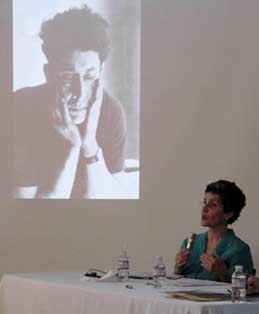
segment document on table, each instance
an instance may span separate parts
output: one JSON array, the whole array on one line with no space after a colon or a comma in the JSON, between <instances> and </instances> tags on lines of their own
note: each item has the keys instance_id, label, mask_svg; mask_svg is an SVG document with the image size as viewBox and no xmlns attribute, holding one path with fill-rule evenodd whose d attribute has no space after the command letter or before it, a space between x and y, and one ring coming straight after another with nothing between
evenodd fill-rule
<instances>
[{"instance_id":1,"label":"document on table","mask_svg":"<svg viewBox=\"0 0 259 314\"><path fill-rule=\"evenodd\" d=\"M204 280L185 278L180 278L178 279L173 281L173 286L180 287L188 287L205 286L229 286L229 284L228 283L213 281Z\"/></svg>"},{"instance_id":2,"label":"document on table","mask_svg":"<svg viewBox=\"0 0 259 314\"><path fill-rule=\"evenodd\" d=\"M231 295L226 293L208 293L201 291L197 291L188 291L171 292L167 293L168 298L172 298L184 300L202 302L206 302L225 301L230 301L231 299Z\"/></svg>"}]
</instances>

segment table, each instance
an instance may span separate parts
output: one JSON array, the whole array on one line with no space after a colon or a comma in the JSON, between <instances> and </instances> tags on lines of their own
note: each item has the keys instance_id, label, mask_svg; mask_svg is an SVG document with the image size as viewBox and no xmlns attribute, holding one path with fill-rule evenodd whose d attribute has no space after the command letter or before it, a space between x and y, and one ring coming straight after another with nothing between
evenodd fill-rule
<instances>
[{"instance_id":1,"label":"table","mask_svg":"<svg viewBox=\"0 0 259 314\"><path fill-rule=\"evenodd\" d=\"M80 281L84 273L68 272L64 273L31 273L9 274L4 275L0 283L0 313L3 314L217 314L259 314L259 302L233 303L231 301L211 302L196 302L179 300L166 297L165 291L191 290L196 286L205 291L212 291L219 292L225 291L229 286L225 284L220 284L204 281L201 286L200 281L184 279L171 280L167 282L167 286L165 290L155 288L151 285L147 285L147 280L138 280L129 282L133 287L133 289L126 288L127 283L123 282L98 282Z\"/></svg>"}]
</instances>

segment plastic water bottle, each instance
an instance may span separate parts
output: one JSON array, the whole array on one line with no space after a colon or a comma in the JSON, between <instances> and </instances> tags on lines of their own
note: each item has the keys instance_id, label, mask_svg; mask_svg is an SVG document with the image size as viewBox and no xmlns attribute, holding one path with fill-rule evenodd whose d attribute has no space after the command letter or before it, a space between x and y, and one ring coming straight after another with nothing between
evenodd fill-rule
<instances>
[{"instance_id":1,"label":"plastic water bottle","mask_svg":"<svg viewBox=\"0 0 259 314\"><path fill-rule=\"evenodd\" d=\"M232 301L235 302L240 302L245 301L246 297L246 276L244 272L243 271L243 266L241 265L236 265L235 268L235 270L232 275Z\"/></svg>"},{"instance_id":2,"label":"plastic water bottle","mask_svg":"<svg viewBox=\"0 0 259 314\"><path fill-rule=\"evenodd\" d=\"M153 268L153 281L154 287L158 288L162 288L165 287L166 275L166 267L164 263L163 258L162 256L157 256L156 258L156 262Z\"/></svg>"},{"instance_id":3,"label":"plastic water bottle","mask_svg":"<svg viewBox=\"0 0 259 314\"><path fill-rule=\"evenodd\" d=\"M118 258L117 271L117 276L120 281L127 281L129 278L129 258L126 250L124 250L122 256L121 254Z\"/></svg>"}]
</instances>

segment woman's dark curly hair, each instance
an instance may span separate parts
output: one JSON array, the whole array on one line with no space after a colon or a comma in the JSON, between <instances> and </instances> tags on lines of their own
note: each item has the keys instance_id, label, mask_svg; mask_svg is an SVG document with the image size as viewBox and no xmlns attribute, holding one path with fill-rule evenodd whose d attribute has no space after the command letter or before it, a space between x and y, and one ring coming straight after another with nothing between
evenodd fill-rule
<instances>
[{"instance_id":1,"label":"woman's dark curly hair","mask_svg":"<svg viewBox=\"0 0 259 314\"><path fill-rule=\"evenodd\" d=\"M232 212L234 213L232 217L227 220L228 224L231 224L237 220L240 215L241 211L246 204L246 197L244 193L242 191L234 182L230 182L225 180L220 180L215 182L208 184L206 188L205 193L212 193L220 196L223 207L225 212L227 213Z\"/></svg>"},{"instance_id":2,"label":"woman's dark curly hair","mask_svg":"<svg viewBox=\"0 0 259 314\"><path fill-rule=\"evenodd\" d=\"M75 50L86 51L90 50L95 51L99 54L100 61L103 62L107 57L110 49L109 26L105 19L98 14L92 11L86 4L79 8L72 8L61 13L57 13L54 17L42 23L39 35L43 42L42 47L44 53L48 61L58 61L62 56L66 56Z\"/></svg>"}]
</instances>

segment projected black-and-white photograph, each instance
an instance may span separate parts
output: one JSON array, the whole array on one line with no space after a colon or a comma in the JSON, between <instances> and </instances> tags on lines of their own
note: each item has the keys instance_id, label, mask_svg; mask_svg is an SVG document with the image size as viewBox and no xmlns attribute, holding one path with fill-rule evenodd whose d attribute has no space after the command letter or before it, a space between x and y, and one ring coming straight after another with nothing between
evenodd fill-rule
<instances>
[{"instance_id":1,"label":"projected black-and-white photograph","mask_svg":"<svg viewBox=\"0 0 259 314\"><path fill-rule=\"evenodd\" d=\"M40 199L139 199L139 149L140 127L139 119L140 101L140 0L86 0L82 1L70 0L13 0L13 105L14 127L14 179L13 198Z\"/></svg>"}]
</instances>

